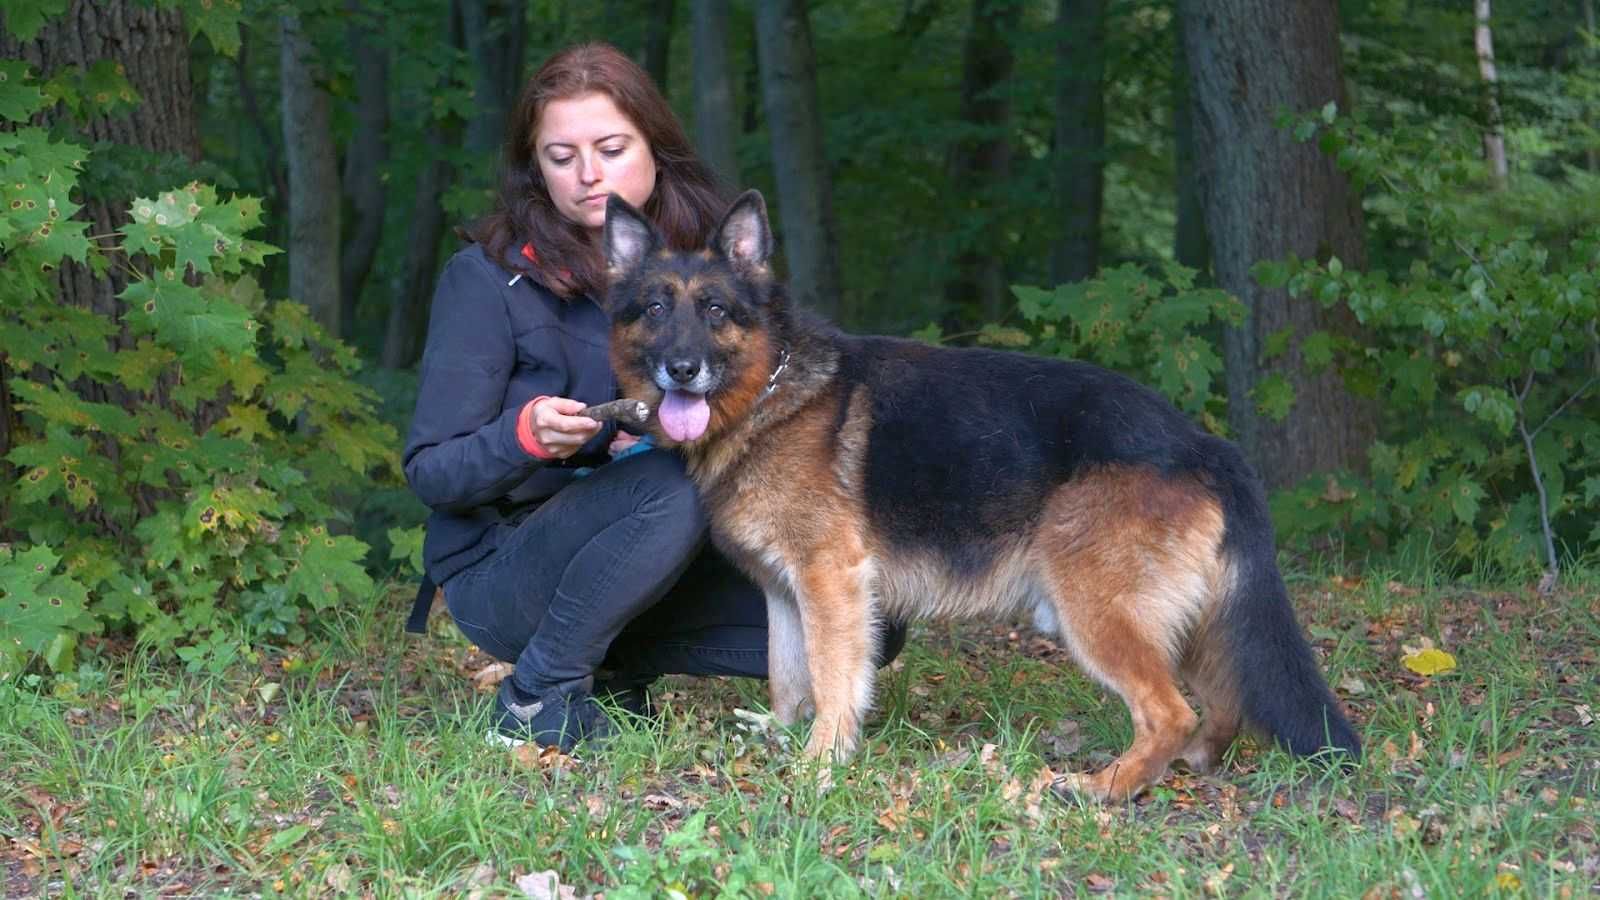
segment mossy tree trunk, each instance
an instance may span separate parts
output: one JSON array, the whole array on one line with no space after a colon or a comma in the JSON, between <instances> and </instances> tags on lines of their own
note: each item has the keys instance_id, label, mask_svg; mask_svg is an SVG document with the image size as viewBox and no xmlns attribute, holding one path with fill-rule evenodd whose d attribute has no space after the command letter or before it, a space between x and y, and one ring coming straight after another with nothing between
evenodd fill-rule
<instances>
[{"instance_id":1,"label":"mossy tree trunk","mask_svg":"<svg viewBox=\"0 0 1600 900\"><path fill-rule=\"evenodd\" d=\"M728 0L691 0L693 59L695 142L700 156L731 189L741 185L735 142L736 129L733 82L728 33Z\"/></svg>"},{"instance_id":2,"label":"mossy tree trunk","mask_svg":"<svg viewBox=\"0 0 1600 900\"><path fill-rule=\"evenodd\" d=\"M967 135L955 141L950 150L948 172L959 215L979 217L978 236L958 253L954 272L944 289L947 308L973 305L982 321L997 321L1011 303L999 237L1004 216L999 191L1010 177L1012 153L1010 137L1011 105L1008 91L1016 60L1011 42L1020 19L1021 5L1017 0L974 0L964 45L960 120L970 129Z\"/></svg>"},{"instance_id":3,"label":"mossy tree trunk","mask_svg":"<svg viewBox=\"0 0 1600 900\"><path fill-rule=\"evenodd\" d=\"M340 192L336 148L331 129L331 99L322 86L326 81L321 62L298 14L287 11L280 16L280 66L281 116L288 173L288 240L286 250L289 266L289 298L307 306L313 316L331 336L341 336L340 267Z\"/></svg>"},{"instance_id":4,"label":"mossy tree trunk","mask_svg":"<svg viewBox=\"0 0 1600 900\"><path fill-rule=\"evenodd\" d=\"M1314 298L1290 299L1285 291L1263 289L1250 275L1251 266L1264 259L1338 257L1345 267L1366 267L1362 211L1347 179L1314 143L1300 143L1274 123L1281 112L1310 113L1333 101L1345 107L1336 0L1179 0L1193 101L1196 159L1217 284L1244 301L1248 311L1244 326L1227 330L1224 340L1230 428L1271 487L1289 485L1317 471L1360 467L1374 434L1373 402L1352 396L1335 367L1307 373L1302 362L1299 343L1314 332L1343 333L1355 329L1354 319L1341 307L1326 311ZM1257 412L1255 389L1269 375L1282 376L1295 393L1288 417L1278 422ZM1270 336L1285 332L1290 336L1288 351L1266 360L1262 352Z\"/></svg>"},{"instance_id":5,"label":"mossy tree trunk","mask_svg":"<svg viewBox=\"0 0 1600 900\"><path fill-rule=\"evenodd\" d=\"M771 139L774 172L777 181L779 230L794 299L825 315L838 317L842 311L831 181L825 152L810 26L804 0L764 0L756 5L757 44L765 115Z\"/></svg>"},{"instance_id":6,"label":"mossy tree trunk","mask_svg":"<svg viewBox=\"0 0 1600 900\"><path fill-rule=\"evenodd\" d=\"M1104 84L1107 0L1060 0L1057 19L1057 78L1055 146L1058 209L1064 228L1053 258L1053 276L1058 283L1091 278L1099 268L1105 156Z\"/></svg>"}]
</instances>

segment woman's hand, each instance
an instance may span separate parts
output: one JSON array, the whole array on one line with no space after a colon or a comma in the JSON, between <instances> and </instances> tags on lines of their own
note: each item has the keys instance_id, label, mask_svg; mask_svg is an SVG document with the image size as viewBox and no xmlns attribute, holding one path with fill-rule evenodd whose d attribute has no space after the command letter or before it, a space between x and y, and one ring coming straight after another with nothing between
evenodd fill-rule
<instances>
[{"instance_id":1,"label":"woman's hand","mask_svg":"<svg viewBox=\"0 0 1600 900\"><path fill-rule=\"evenodd\" d=\"M602 429L601 423L587 417L576 415L588 405L574 399L559 397L544 397L531 402L532 410L528 414L532 432L541 448L552 458L564 459L573 455Z\"/></svg>"}]
</instances>

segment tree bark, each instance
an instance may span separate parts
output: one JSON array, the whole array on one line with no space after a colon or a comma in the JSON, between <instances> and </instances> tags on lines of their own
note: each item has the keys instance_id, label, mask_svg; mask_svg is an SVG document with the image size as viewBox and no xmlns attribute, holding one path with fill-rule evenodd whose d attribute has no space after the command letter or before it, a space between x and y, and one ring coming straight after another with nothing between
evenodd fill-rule
<instances>
[{"instance_id":1,"label":"tree bark","mask_svg":"<svg viewBox=\"0 0 1600 900\"><path fill-rule=\"evenodd\" d=\"M1258 260L1338 257L1348 269L1366 267L1362 212L1345 176L1314 144L1298 142L1273 123L1281 110L1313 111L1334 100L1345 106L1335 0L1179 0L1193 93L1196 154L1217 283L1242 300L1248 311L1244 326L1224 332L1230 427L1270 487L1282 487L1318 471L1360 467L1374 433L1372 404L1351 396L1335 368L1304 372L1298 342L1316 330L1349 334L1356 325L1344 306L1327 312L1314 298L1291 300L1283 290L1263 290L1251 277L1250 268ZM1251 393L1268 373L1283 376L1294 389L1296 399L1286 419L1275 423L1257 413ZM1292 338L1289 352L1265 361L1260 352L1269 335L1288 329Z\"/></svg>"},{"instance_id":2,"label":"tree bark","mask_svg":"<svg viewBox=\"0 0 1600 900\"><path fill-rule=\"evenodd\" d=\"M459 0L460 27L468 57L472 61L474 74L474 108L478 111L466 125L466 149L479 152L499 151L506 132L506 119L521 86L523 52L526 40L526 5L505 0Z\"/></svg>"},{"instance_id":3,"label":"tree bark","mask_svg":"<svg viewBox=\"0 0 1600 900\"><path fill-rule=\"evenodd\" d=\"M189 65L188 36L180 10L160 9L128 0L73 0L65 14L49 19L32 41L20 44L11 33L0 28L0 58L22 60L45 78L63 66L89 67L102 60L114 60L143 102L116 117L100 116L80 127L77 141L86 145L104 141L199 160L200 150ZM123 269L113 265L103 278L69 259L58 271L62 301L113 316L121 304L116 298L128 285ZM134 197L86 195L80 217L90 221L90 235L110 235L129 221L127 209ZM42 123L48 126L58 120L55 113L45 113Z\"/></svg>"},{"instance_id":4,"label":"tree bark","mask_svg":"<svg viewBox=\"0 0 1600 900\"><path fill-rule=\"evenodd\" d=\"M1008 39L1019 21L1021 4L1013 0L974 0L964 48L961 121L971 129L971 137L957 140L951 150L949 172L955 193L966 201L960 205L964 215L980 215L987 220L981 231L987 238L997 231L991 224L998 218L991 212L984 216L978 211L995 209L997 193L1010 174L1011 152L1009 133L1011 106L1006 90L1016 61ZM994 322L1002 316L1011 302L1002 259L992 238L962 252L956 263L956 271L945 287L945 300L952 305L976 303L983 319Z\"/></svg>"},{"instance_id":5,"label":"tree bark","mask_svg":"<svg viewBox=\"0 0 1600 900\"><path fill-rule=\"evenodd\" d=\"M332 335L341 335L339 284L340 197L336 150L331 131L330 98L318 84L323 80L314 47L304 33L297 14L287 13L280 16L280 71L282 122L290 192L288 203L289 234L288 247L290 298L306 305L316 320Z\"/></svg>"},{"instance_id":6,"label":"tree bark","mask_svg":"<svg viewBox=\"0 0 1600 900\"><path fill-rule=\"evenodd\" d=\"M1094 276L1099 267L1105 152L1104 80L1106 27L1106 0L1060 0L1057 21L1057 79L1055 145L1058 208L1063 220L1063 232L1053 257L1055 281L1059 282L1077 281Z\"/></svg>"},{"instance_id":7,"label":"tree bark","mask_svg":"<svg viewBox=\"0 0 1600 900\"><path fill-rule=\"evenodd\" d=\"M360 0L348 0L346 7L351 16L348 37L354 66L355 104L351 111L357 125L346 153L342 183L351 214L346 242L342 251L340 276L341 320L347 338L353 330L359 300L381 240L387 196L382 174L389 155L387 130L389 117L388 77L389 51L375 26L374 12Z\"/></svg>"},{"instance_id":8,"label":"tree bark","mask_svg":"<svg viewBox=\"0 0 1600 900\"><path fill-rule=\"evenodd\" d=\"M838 318L841 312L840 281L838 272L830 175L825 154L809 22L803 0L766 0L756 4L757 43L766 118L771 139L781 221L781 239L788 265L789 281L795 300L823 314Z\"/></svg>"},{"instance_id":9,"label":"tree bark","mask_svg":"<svg viewBox=\"0 0 1600 900\"><path fill-rule=\"evenodd\" d=\"M728 185L737 187L741 182L736 152L733 80L728 41L728 0L691 0L695 129L697 150L707 165Z\"/></svg>"},{"instance_id":10,"label":"tree bark","mask_svg":"<svg viewBox=\"0 0 1600 900\"><path fill-rule=\"evenodd\" d=\"M406 254L398 288L389 308L380 360L384 367L394 369L410 368L420 358L425 342L429 310L435 280L439 247L445 233L445 221L441 197L455 175L447 153L460 141L464 123L452 113L431 123L427 132L430 161L416 182L406 241ZM461 2L450 3L448 25L451 45L460 49L464 44ZM448 83L448 73L440 77Z\"/></svg>"},{"instance_id":11,"label":"tree bark","mask_svg":"<svg viewBox=\"0 0 1600 900\"><path fill-rule=\"evenodd\" d=\"M1498 94L1498 79L1495 65L1491 24L1491 0L1475 0L1475 18L1474 41L1480 74L1484 85L1486 122L1483 137L1484 152L1496 186L1504 188L1508 178L1508 167L1505 148L1502 117Z\"/></svg>"},{"instance_id":12,"label":"tree bark","mask_svg":"<svg viewBox=\"0 0 1600 900\"><path fill-rule=\"evenodd\" d=\"M1594 0L1581 0L1586 32L1592 37L1596 35L1596 18ZM1585 150L1586 166L1589 172L1600 171L1600 149L1592 145ZM1597 55L1595 50L1591 45L1583 54L1584 58L1592 68L1597 63ZM1594 116L1590 115L1590 122L1594 121Z\"/></svg>"},{"instance_id":13,"label":"tree bark","mask_svg":"<svg viewBox=\"0 0 1600 900\"><path fill-rule=\"evenodd\" d=\"M1183 40L1182 17L1174 17L1175 43L1173 89L1172 93L1175 167L1176 218L1174 236L1174 256L1177 262L1205 276L1210 266L1211 251L1204 221L1204 205L1198 178L1193 119L1193 102L1189 81L1188 61Z\"/></svg>"},{"instance_id":14,"label":"tree bark","mask_svg":"<svg viewBox=\"0 0 1600 900\"><path fill-rule=\"evenodd\" d=\"M639 59L640 64L665 96L668 92L669 76L670 48L676 10L675 0L651 0L646 14L645 29Z\"/></svg>"}]
</instances>

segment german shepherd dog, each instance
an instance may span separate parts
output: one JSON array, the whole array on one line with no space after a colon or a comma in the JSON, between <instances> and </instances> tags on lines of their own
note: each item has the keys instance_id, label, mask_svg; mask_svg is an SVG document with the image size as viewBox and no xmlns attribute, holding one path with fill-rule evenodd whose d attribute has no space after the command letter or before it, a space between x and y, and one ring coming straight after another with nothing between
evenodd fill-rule
<instances>
[{"instance_id":1,"label":"german shepherd dog","mask_svg":"<svg viewBox=\"0 0 1600 900\"><path fill-rule=\"evenodd\" d=\"M1098 773L1068 775L1062 786L1101 800L1128 798L1162 777L1175 758L1210 771L1244 725L1254 726L1302 755L1333 747L1359 757L1359 740L1330 692L1299 627L1278 569L1263 488L1235 446L1202 430L1149 389L1093 365L992 350L942 348L902 339L848 335L792 306L768 265L773 246L763 198L752 190L736 200L705 250L674 253L647 219L613 195L604 228L613 365L623 394L654 406L651 429L661 444L679 448L707 506L714 543L765 590L768 605L771 709L783 725L815 713L805 756L840 761L855 750L873 694L875 629L885 619L1019 616L1051 624L1082 669L1122 698L1132 714L1131 747ZM1199 702L1200 718L1179 691L1180 676Z\"/></svg>"}]
</instances>

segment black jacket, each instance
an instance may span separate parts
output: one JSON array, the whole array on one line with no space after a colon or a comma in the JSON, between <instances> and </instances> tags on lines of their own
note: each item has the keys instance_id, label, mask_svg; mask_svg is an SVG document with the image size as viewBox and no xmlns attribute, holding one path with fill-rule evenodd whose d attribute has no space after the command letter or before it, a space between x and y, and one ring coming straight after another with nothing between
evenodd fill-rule
<instances>
[{"instance_id":1,"label":"black jacket","mask_svg":"<svg viewBox=\"0 0 1600 900\"><path fill-rule=\"evenodd\" d=\"M574 457L546 463L524 452L516 436L517 415L529 400L540 395L567 397L592 404L615 399L616 387L608 359L609 317L587 296L564 300L529 276L514 278L474 244L456 253L445 266L434 295L415 412L402 460L410 488L431 510L423 550L426 572L437 584L494 551L503 527L562 488L580 466L602 465L614 429L608 425Z\"/></svg>"}]
</instances>

